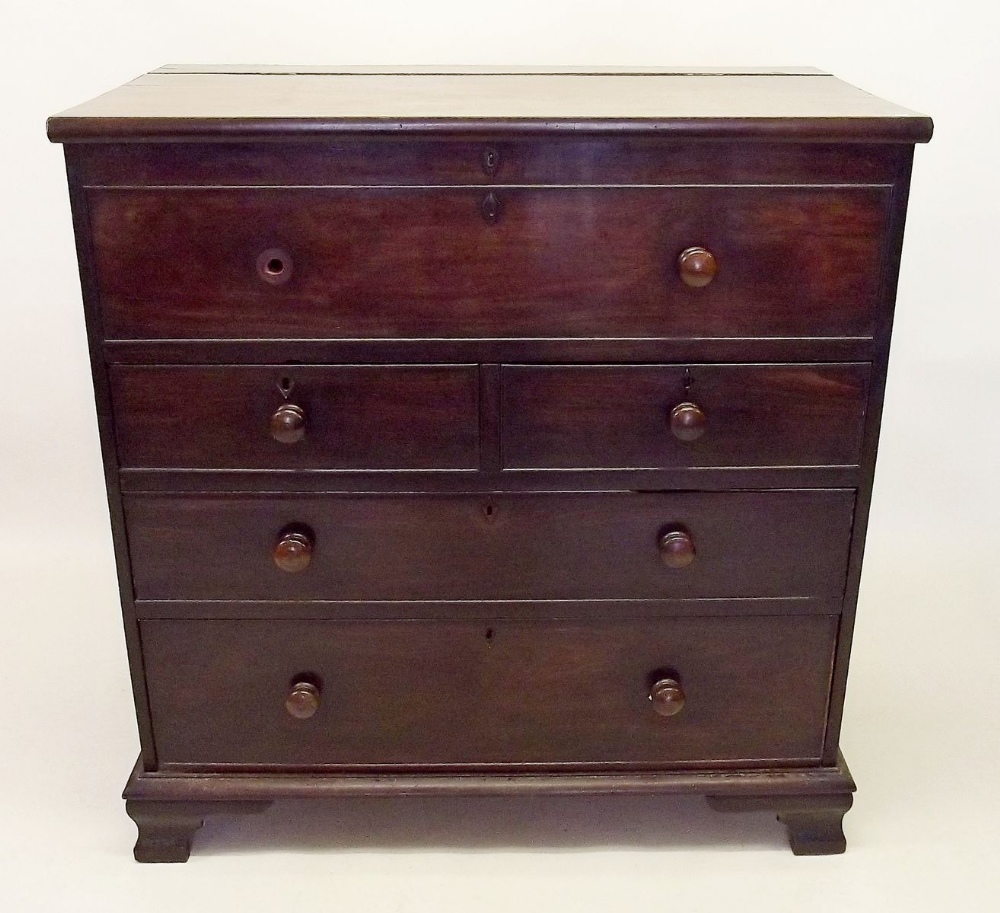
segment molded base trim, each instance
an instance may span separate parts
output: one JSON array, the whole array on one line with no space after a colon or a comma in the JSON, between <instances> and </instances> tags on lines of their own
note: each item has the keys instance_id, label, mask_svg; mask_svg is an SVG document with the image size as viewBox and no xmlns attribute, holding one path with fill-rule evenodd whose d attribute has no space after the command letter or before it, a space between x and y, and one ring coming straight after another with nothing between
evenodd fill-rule
<instances>
[{"instance_id":1,"label":"molded base trim","mask_svg":"<svg viewBox=\"0 0 1000 913\"><path fill-rule=\"evenodd\" d=\"M704 794L712 808L724 812L774 810L788 831L790 844L795 855L841 854L847 847L841 826L843 816L850 808L855 784L841 755L835 767L771 768L732 770L666 771L634 773L412 774L208 773L146 772L138 762L124 791L127 812L140 830L134 857L141 862L184 862L189 856L192 838L208 814L245 814L263 812L273 800L291 798L333 798L352 795L384 795L645 794Z\"/></svg>"}]
</instances>

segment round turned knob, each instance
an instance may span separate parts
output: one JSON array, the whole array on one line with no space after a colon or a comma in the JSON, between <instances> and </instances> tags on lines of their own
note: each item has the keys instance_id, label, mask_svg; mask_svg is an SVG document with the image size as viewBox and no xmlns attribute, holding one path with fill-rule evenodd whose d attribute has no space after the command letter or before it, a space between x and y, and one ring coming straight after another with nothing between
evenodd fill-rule
<instances>
[{"instance_id":1,"label":"round turned knob","mask_svg":"<svg viewBox=\"0 0 1000 913\"><path fill-rule=\"evenodd\" d=\"M670 414L670 427L673 434L679 441L690 442L699 439L705 432L707 425L706 415L699 406L691 402L683 402L674 407Z\"/></svg>"},{"instance_id":2,"label":"round turned knob","mask_svg":"<svg viewBox=\"0 0 1000 913\"><path fill-rule=\"evenodd\" d=\"M676 679L667 677L657 680L650 689L649 698L656 713L665 717L677 715L684 707L686 699L684 692L680 684Z\"/></svg>"},{"instance_id":3,"label":"round turned knob","mask_svg":"<svg viewBox=\"0 0 1000 913\"><path fill-rule=\"evenodd\" d=\"M310 682L295 682L285 702L285 708L290 715L298 719L307 719L313 716L318 710L320 706L320 690L316 685Z\"/></svg>"},{"instance_id":4,"label":"round turned knob","mask_svg":"<svg viewBox=\"0 0 1000 913\"><path fill-rule=\"evenodd\" d=\"M270 421L270 433L275 440L283 444L292 444L300 441L304 438L306 429L306 419L304 411L300 406L290 403L283 403L272 415Z\"/></svg>"},{"instance_id":5,"label":"round turned knob","mask_svg":"<svg viewBox=\"0 0 1000 913\"><path fill-rule=\"evenodd\" d=\"M690 565L695 557L695 550L692 536L684 529L672 529L661 534L658 541L658 546L661 559L666 566L677 569L684 568Z\"/></svg>"},{"instance_id":6,"label":"round turned knob","mask_svg":"<svg viewBox=\"0 0 1000 913\"><path fill-rule=\"evenodd\" d=\"M309 534L301 530L284 532L273 547L272 554L275 565L280 569L288 573L298 573L304 570L309 566L313 549L313 540Z\"/></svg>"},{"instance_id":7,"label":"round turned knob","mask_svg":"<svg viewBox=\"0 0 1000 913\"><path fill-rule=\"evenodd\" d=\"M705 248L696 246L685 249L678 257L678 270L681 280L691 288L700 288L709 284L715 276L717 271L717 263L713 254Z\"/></svg>"}]
</instances>

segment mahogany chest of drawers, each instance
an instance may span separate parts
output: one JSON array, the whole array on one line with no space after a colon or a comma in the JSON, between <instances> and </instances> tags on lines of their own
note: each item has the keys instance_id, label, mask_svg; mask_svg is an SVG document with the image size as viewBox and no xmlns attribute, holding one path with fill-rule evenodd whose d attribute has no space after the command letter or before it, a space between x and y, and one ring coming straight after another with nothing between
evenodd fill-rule
<instances>
[{"instance_id":1,"label":"mahogany chest of drawers","mask_svg":"<svg viewBox=\"0 0 1000 913\"><path fill-rule=\"evenodd\" d=\"M183 861L205 814L259 811L275 798L375 793L701 793L722 811L773 809L786 824L795 853L839 853L854 786L837 746L873 473L913 145L930 139L931 122L817 72L488 72L166 67L49 121L49 136L65 147L142 755L124 791L141 861Z\"/></svg>"}]
</instances>

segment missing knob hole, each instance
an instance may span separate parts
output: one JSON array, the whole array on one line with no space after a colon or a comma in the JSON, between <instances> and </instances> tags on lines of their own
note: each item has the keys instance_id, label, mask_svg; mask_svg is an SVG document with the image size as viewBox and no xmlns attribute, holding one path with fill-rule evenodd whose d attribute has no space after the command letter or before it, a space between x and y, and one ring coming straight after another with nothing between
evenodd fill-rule
<instances>
[{"instance_id":1,"label":"missing knob hole","mask_svg":"<svg viewBox=\"0 0 1000 913\"><path fill-rule=\"evenodd\" d=\"M268 284L277 286L285 284L291 277L293 270L293 262L290 254L282 248L269 248L259 253L256 262L256 270L259 277Z\"/></svg>"}]
</instances>

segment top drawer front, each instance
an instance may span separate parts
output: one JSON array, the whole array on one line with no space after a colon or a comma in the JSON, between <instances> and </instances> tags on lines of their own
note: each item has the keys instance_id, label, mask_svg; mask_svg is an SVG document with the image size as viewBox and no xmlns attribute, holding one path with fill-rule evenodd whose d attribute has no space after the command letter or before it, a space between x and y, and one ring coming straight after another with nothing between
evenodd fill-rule
<instances>
[{"instance_id":1,"label":"top drawer front","mask_svg":"<svg viewBox=\"0 0 1000 913\"><path fill-rule=\"evenodd\" d=\"M483 216L487 188L93 190L90 197L96 267L107 338L244 338L777 337L867 337L873 332L888 196L886 188L742 187L652 188L494 188L493 222ZM719 270L710 285L693 289L680 280L678 254L692 246L704 246L715 256Z\"/></svg>"},{"instance_id":2,"label":"top drawer front","mask_svg":"<svg viewBox=\"0 0 1000 913\"><path fill-rule=\"evenodd\" d=\"M448 136L392 138L338 136L295 142L244 143L240 142L140 143L79 144L72 149L84 180L88 186L322 186L584 184L802 184L892 183L905 150L893 144L679 142L648 135L627 137L550 135L543 138L478 140Z\"/></svg>"}]
</instances>

